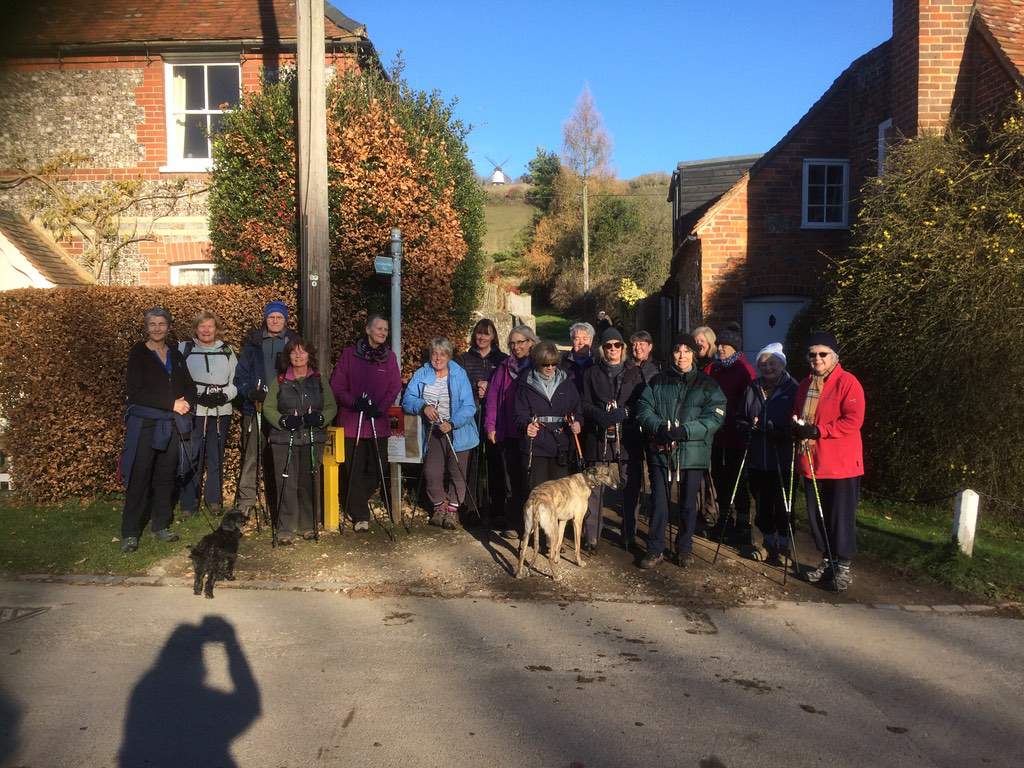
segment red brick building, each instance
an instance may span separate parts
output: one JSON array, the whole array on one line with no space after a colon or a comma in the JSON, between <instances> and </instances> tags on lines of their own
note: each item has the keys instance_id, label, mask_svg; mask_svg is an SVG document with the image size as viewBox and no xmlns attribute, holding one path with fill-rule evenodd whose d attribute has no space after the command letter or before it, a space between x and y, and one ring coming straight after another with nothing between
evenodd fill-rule
<instances>
[{"instance_id":1,"label":"red brick building","mask_svg":"<svg viewBox=\"0 0 1024 768\"><path fill-rule=\"evenodd\" d=\"M111 179L143 179L152 183L186 177L199 188L205 187L211 162L208 133L216 128L222 112L238 104L242 94L256 90L294 64L296 52L296 0L35 0L19 4L13 16L6 18L0 61L0 174L18 161L32 163L51 158L61 149L89 156L89 164L72 172L70 183L88 185ZM108 280L145 285L208 282L214 278L208 250L206 194L201 194L155 225L156 241L139 243ZM381 67L364 27L324 2L326 62L336 73L352 67ZM27 187L0 193L0 206L32 214ZM77 243L68 242L65 246L74 255Z\"/></svg>"},{"instance_id":2,"label":"red brick building","mask_svg":"<svg viewBox=\"0 0 1024 768\"><path fill-rule=\"evenodd\" d=\"M743 322L745 350L751 355L769 341L784 341L792 318L818 290L826 256L842 255L849 245L849 225L856 217L857 192L868 177L880 174L887 144L896 138L944 128L951 119L969 122L999 110L1024 84L1024 0L893 0L893 37L854 61L790 131L725 192L674 221L672 273L662 290L662 305L670 312L667 325L671 333L705 323L715 327L733 320Z\"/></svg>"}]
</instances>

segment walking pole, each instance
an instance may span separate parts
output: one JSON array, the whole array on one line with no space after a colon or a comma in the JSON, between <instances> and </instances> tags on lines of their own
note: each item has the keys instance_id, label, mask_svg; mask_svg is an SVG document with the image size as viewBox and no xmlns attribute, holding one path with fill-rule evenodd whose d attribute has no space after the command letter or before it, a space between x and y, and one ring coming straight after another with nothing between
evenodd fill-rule
<instances>
[{"instance_id":1,"label":"walking pole","mask_svg":"<svg viewBox=\"0 0 1024 768\"><path fill-rule=\"evenodd\" d=\"M813 463L809 449L805 449L805 455L806 455L820 521L822 528L822 534L825 541L826 549L826 553L834 570L836 566L836 562L833 558L829 538L829 533L825 519ZM836 580L833 576L832 582L834 591L839 592Z\"/></svg>"},{"instance_id":2,"label":"walking pole","mask_svg":"<svg viewBox=\"0 0 1024 768\"><path fill-rule=\"evenodd\" d=\"M775 451L777 468L784 509L786 514L790 545L787 559L793 563L795 576L800 577L800 567L796 554L795 540L792 522L793 476L796 446L794 441L792 449L788 494L782 471L781 461L778 450ZM783 587L787 584L788 563L783 563Z\"/></svg>"},{"instance_id":3,"label":"walking pole","mask_svg":"<svg viewBox=\"0 0 1024 768\"><path fill-rule=\"evenodd\" d=\"M579 466L582 471L584 464L583 454L578 434L572 430L572 427L575 422L575 413L566 414L566 420L569 425L569 429L573 436L576 445Z\"/></svg>"},{"instance_id":4,"label":"walking pole","mask_svg":"<svg viewBox=\"0 0 1024 768\"><path fill-rule=\"evenodd\" d=\"M371 417L370 421L373 438L373 452L376 458L381 482L381 493L389 519L393 519L391 505L387 489L387 478L384 473L382 460L380 455L378 443L378 437L375 422L375 418ZM395 540L394 534L389 524L386 528L374 514L374 518L377 522L385 531L391 540Z\"/></svg>"},{"instance_id":5,"label":"walking pole","mask_svg":"<svg viewBox=\"0 0 1024 768\"><path fill-rule=\"evenodd\" d=\"M734 512L734 503L740 481L742 476L749 447L749 440L739 466L727 509L727 514L730 515ZM726 523L721 526L721 530L715 553L713 560L713 564L717 562L728 521L728 517Z\"/></svg>"},{"instance_id":6,"label":"walking pole","mask_svg":"<svg viewBox=\"0 0 1024 768\"><path fill-rule=\"evenodd\" d=\"M482 518L478 506L469 487L467 478L456 453L451 436L451 431L444 433L453 458L465 485L466 489L466 493L468 500L472 502L473 510L482 524Z\"/></svg>"},{"instance_id":7,"label":"walking pole","mask_svg":"<svg viewBox=\"0 0 1024 768\"><path fill-rule=\"evenodd\" d=\"M255 419L256 425L256 470L255 477L256 505L255 514L257 535L261 534L261 517L263 513L269 514L265 491L264 491L261 503L260 489L262 474L262 432L261 428L262 414L262 402L255 403L256 413ZM251 433L252 423L249 428Z\"/></svg>"},{"instance_id":8,"label":"walking pole","mask_svg":"<svg viewBox=\"0 0 1024 768\"><path fill-rule=\"evenodd\" d=\"M339 533L343 534L344 530L344 515L348 513L351 519L350 501L353 473L359 448L364 412L360 410L357 422L357 432L351 457L345 457L349 463L346 482L346 491L345 508L340 516L339 523Z\"/></svg>"},{"instance_id":9,"label":"walking pole","mask_svg":"<svg viewBox=\"0 0 1024 768\"><path fill-rule=\"evenodd\" d=\"M313 427L311 425L307 427L310 445L310 478L312 494L313 518L314 541L319 542L320 538L319 529L319 485L317 475L317 470L318 464L316 460L314 433ZM311 407L308 412L311 413Z\"/></svg>"},{"instance_id":10,"label":"walking pole","mask_svg":"<svg viewBox=\"0 0 1024 768\"><path fill-rule=\"evenodd\" d=\"M281 476L281 485L278 491L278 496L276 508L279 515L281 508L285 486L285 482L289 476L288 471L290 467L290 463L294 441L295 431L291 430L289 433L289 441L286 456L286 461ZM276 547L277 543L277 522L274 515L270 514L270 520L272 531L272 547Z\"/></svg>"}]
</instances>

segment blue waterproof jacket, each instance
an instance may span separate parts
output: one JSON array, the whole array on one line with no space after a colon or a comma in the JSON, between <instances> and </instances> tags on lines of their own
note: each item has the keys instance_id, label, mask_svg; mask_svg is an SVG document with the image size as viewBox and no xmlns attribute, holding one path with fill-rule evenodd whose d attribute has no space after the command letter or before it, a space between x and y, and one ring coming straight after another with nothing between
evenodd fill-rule
<instances>
[{"instance_id":1,"label":"blue waterproof jacket","mask_svg":"<svg viewBox=\"0 0 1024 768\"><path fill-rule=\"evenodd\" d=\"M448 389L453 429L451 433L454 449L458 451L470 450L479 444L479 436L475 421L476 404L473 390L465 370L453 360L448 365ZM435 383L437 376L429 361L414 373L402 398L402 407L405 412L411 414L419 414L423 422L423 450L430 431L430 425L422 414L424 407L428 404L423 395L424 386Z\"/></svg>"}]
</instances>

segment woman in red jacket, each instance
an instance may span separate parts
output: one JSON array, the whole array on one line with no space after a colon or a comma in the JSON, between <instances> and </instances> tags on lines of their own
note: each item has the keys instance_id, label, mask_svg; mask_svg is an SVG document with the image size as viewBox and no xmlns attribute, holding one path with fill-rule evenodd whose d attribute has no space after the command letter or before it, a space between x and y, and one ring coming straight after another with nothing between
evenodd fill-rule
<instances>
[{"instance_id":1,"label":"woman in red jacket","mask_svg":"<svg viewBox=\"0 0 1024 768\"><path fill-rule=\"evenodd\" d=\"M855 517L863 468L863 455L861 433L865 411L864 391L858 380L839 365L838 345L832 333L816 332L810 337L808 355L811 374L800 383L795 402L793 436L800 440L799 468L804 477L810 524L817 548L824 555L821 564L804 576L811 583L829 583L838 591L846 590L851 582L851 559L856 553ZM817 494L812 484L815 480L817 484Z\"/></svg>"}]
</instances>

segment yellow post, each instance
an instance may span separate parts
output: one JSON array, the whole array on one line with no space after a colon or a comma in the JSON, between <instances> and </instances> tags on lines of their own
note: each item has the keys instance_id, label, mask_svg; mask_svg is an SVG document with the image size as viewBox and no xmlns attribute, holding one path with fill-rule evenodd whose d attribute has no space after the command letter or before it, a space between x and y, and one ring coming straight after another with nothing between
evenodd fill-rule
<instances>
[{"instance_id":1,"label":"yellow post","mask_svg":"<svg viewBox=\"0 0 1024 768\"><path fill-rule=\"evenodd\" d=\"M340 514L339 492L340 488L340 465L345 462L344 449L344 428L331 426L327 428L327 439L324 446L323 467L323 491L324 495L323 504L324 516L323 525L325 531L335 531L339 530Z\"/></svg>"}]
</instances>

